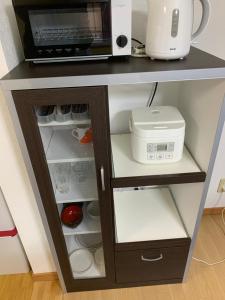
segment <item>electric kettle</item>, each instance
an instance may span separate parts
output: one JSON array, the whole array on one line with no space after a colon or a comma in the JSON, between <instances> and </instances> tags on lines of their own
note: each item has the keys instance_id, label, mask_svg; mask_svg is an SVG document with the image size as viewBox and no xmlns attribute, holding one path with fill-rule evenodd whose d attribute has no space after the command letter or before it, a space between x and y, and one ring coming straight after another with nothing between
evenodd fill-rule
<instances>
[{"instance_id":1,"label":"electric kettle","mask_svg":"<svg viewBox=\"0 0 225 300\"><path fill-rule=\"evenodd\" d=\"M163 59L167 60L176 59L181 59L188 55L190 51L191 42L198 36L201 34L208 24L210 13L210 4L209 0L200 0L203 12L200 25L196 32L192 34L194 11L194 0L148 0L148 17L146 43L146 54L153 59Z\"/></svg>"}]
</instances>

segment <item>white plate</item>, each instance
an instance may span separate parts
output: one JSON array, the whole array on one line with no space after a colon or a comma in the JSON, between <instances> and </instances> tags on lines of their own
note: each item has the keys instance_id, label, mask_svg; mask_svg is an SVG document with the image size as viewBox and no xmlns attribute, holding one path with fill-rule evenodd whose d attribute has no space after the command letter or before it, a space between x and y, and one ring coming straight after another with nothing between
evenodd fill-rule
<instances>
[{"instance_id":1,"label":"white plate","mask_svg":"<svg viewBox=\"0 0 225 300\"><path fill-rule=\"evenodd\" d=\"M73 272L80 273L87 271L92 265L93 263L93 256L89 250L85 249L77 249L79 250L75 250L69 257L71 266Z\"/></svg>"}]
</instances>

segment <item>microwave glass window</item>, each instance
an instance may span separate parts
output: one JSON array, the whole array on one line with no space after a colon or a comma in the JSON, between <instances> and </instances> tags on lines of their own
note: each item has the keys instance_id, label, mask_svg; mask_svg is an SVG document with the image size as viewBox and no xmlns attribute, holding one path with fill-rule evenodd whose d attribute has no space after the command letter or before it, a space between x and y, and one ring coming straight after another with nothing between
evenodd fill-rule
<instances>
[{"instance_id":1,"label":"microwave glass window","mask_svg":"<svg viewBox=\"0 0 225 300\"><path fill-rule=\"evenodd\" d=\"M91 3L83 7L72 9L58 9L36 10L29 10L29 17L34 43L35 46L39 47L46 46L69 45L86 45L103 43L105 38L103 32L102 16L105 7L98 3L91 4Z\"/></svg>"}]
</instances>

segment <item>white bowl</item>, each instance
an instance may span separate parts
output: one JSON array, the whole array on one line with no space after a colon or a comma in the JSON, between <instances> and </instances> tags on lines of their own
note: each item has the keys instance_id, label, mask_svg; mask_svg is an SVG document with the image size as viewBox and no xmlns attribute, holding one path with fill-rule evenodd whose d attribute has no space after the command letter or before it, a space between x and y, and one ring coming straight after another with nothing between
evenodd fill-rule
<instances>
[{"instance_id":1,"label":"white bowl","mask_svg":"<svg viewBox=\"0 0 225 300\"><path fill-rule=\"evenodd\" d=\"M94 202L90 202L86 207L87 216L91 219L97 221L100 219L100 213L98 201L92 201Z\"/></svg>"}]
</instances>

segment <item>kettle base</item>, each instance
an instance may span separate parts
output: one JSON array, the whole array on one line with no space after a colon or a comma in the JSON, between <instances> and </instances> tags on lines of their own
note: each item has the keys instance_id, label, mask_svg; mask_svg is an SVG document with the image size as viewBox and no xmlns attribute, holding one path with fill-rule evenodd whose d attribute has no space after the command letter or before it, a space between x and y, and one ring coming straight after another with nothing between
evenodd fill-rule
<instances>
[{"instance_id":1,"label":"kettle base","mask_svg":"<svg viewBox=\"0 0 225 300\"><path fill-rule=\"evenodd\" d=\"M184 60L185 58L186 57L174 58L169 58L171 59L167 58L163 58L165 59L159 58L150 57L150 58L152 61L157 60L171 61L172 60Z\"/></svg>"}]
</instances>

